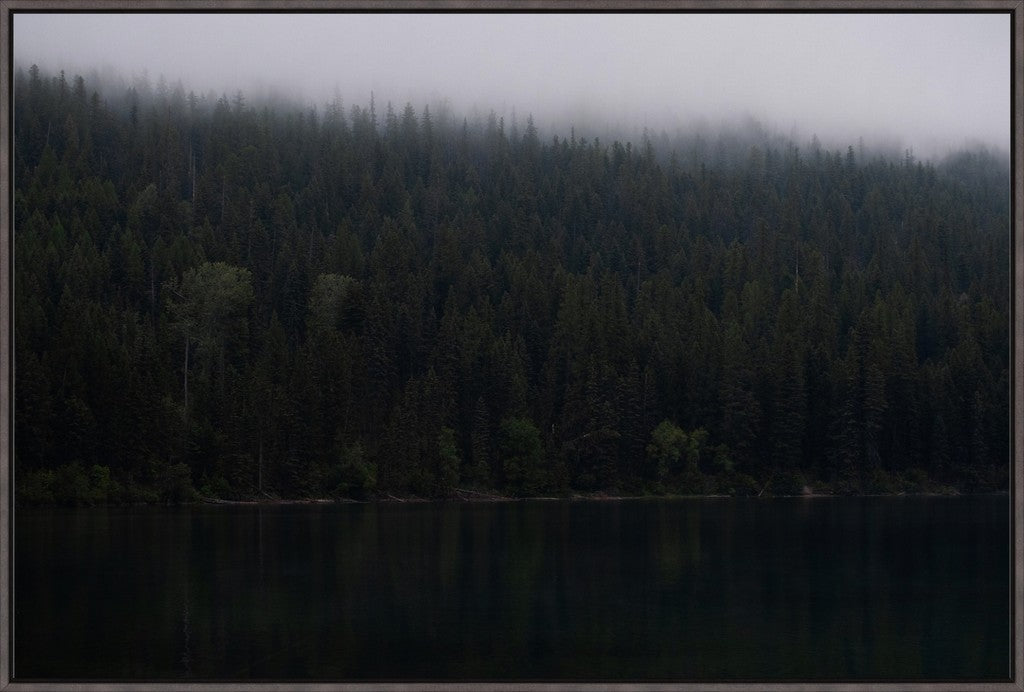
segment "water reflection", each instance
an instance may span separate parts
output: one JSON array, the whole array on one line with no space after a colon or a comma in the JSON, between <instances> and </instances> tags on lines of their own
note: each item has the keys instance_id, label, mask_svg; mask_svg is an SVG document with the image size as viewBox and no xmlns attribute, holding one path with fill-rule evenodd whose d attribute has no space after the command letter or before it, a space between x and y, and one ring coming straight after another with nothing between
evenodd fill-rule
<instances>
[{"instance_id":1,"label":"water reflection","mask_svg":"<svg viewBox=\"0 0 1024 692\"><path fill-rule=\"evenodd\" d=\"M159 508L18 513L15 631L17 678L278 679L728 679L1005 678L1009 669L1008 501L1004 498L832 498L816 500L719 500L256 507Z\"/></svg>"}]
</instances>

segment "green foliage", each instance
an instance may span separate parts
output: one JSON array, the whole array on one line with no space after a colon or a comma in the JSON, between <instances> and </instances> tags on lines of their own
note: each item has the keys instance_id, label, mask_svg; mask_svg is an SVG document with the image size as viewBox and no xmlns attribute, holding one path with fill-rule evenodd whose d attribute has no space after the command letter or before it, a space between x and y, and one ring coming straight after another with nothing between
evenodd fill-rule
<instances>
[{"instance_id":1,"label":"green foliage","mask_svg":"<svg viewBox=\"0 0 1024 692\"><path fill-rule=\"evenodd\" d=\"M647 456L653 463L655 471L655 478L661 481L665 480L669 475L682 471L682 462L686 460L689 449L689 438L683 430L670 421L664 420L651 432L651 442L647 447Z\"/></svg>"},{"instance_id":2,"label":"green foliage","mask_svg":"<svg viewBox=\"0 0 1024 692\"><path fill-rule=\"evenodd\" d=\"M733 472L735 466L728 448L725 444L719 444L711 450L713 457L713 464L716 471L727 475Z\"/></svg>"},{"instance_id":3,"label":"green foliage","mask_svg":"<svg viewBox=\"0 0 1024 692\"><path fill-rule=\"evenodd\" d=\"M177 503L188 502L196 499L192 483L190 467L183 463L177 463L160 468L157 473L156 488L160 501L170 503Z\"/></svg>"},{"instance_id":4,"label":"green foliage","mask_svg":"<svg viewBox=\"0 0 1024 692\"><path fill-rule=\"evenodd\" d=\"M245 335L247 322L245 312L254 299L251 281L251 272L245 268L232 266L223 262L205 262L196 267L186 270L179 283L173 281L168 284L168 311L173 323L189 338L195 339L204 349L213 350L229 338L238 338Z\"/></svg>"},{"instance_id":5,"label":"green foliage","mask_svg":"<svg viewBox=\"0 0 1024 692\"><path fill-rule=\"evenodd\" d=\"M316 277L310 293L307 323L310 329L317 333L324 335L341 329L344 324L347 305L355 289L356 282L352 277L335 274L321 274Z\"/></svg>"},{"instance_id":6,"label":"green foliage","mask_svg":"<svg viewBox=\"0 0 1024 692\"><path fill-rule=\"evenodd\" d=\"M770 479L769 490L773 495L782 496L796 496L803 495L807 481L804 475L798 471L785 470L777 473Z\"/></svg>"},{"instance_id":7,"label":"green foliage","mask_svg":"<svg viewBox=\"0 0 1024 692\"><path fill-rule=\"evenodd\" d=\"M376 466L368 461L365 457L362 445L357 442L345 448L342 452L339 460L333 471L328 477L328 485L333 485L333 492L339 496L345 498L364 499L371 495L377 486L377 471Z\"/></svg>"},{"instance_id":8,"label":"green foliage","mask_svg":"<svg viewBox=\"0 0 1024 692\"><path fill-rule=\"evenodd\" d=\"M538 494L546 484L543 451L539 431L531 420L523 418L506 418L501 421L498 434L498 454L502 464L506 489L519 495L528 496Z\"/></svg>"},{"instance_id":9,"label":"green foliage","mask_svg":"<svg viewBox=\"0 0 1024 692\"><path fill-rule=\"evenodd\" d=\"M16 499L19 504L29 505L44 504L52 504L56 501L53 492L55 475L54 471L47 469L42 469L17 475Z\"/></svg>"},{"instance_id":10,"label":"green foliage","mask_svg":"<svg viewBox=\"0 0 1024 692\"><path fill-rule=\"evenodd\" d=\"M111 477L111 472L109 468L105 466L93 465L89 472L89 476L90 494L94 503L98 504L119 502L122 498L123 490L120 484Z\"/></svg>"},{"instance_id":11,"label":"green foliage","mask_svg":"<svg viewBox=\"0 0 1024 692\"><path fill-rule=\"evenodd\" d=\"M128 504L154 504L160 501L159 492L152 486L130 482L126 484L124 491L124 502Z\"/></svg>"},{"instance_id":12,"label":"green foliage","mask_svg":"<svg viewBox=\"0 0 1024 692\"><path fill-rule=\"evenodd\" d=\"M717 492L725 495L745 497L750 496L755 496L760 492L761 487L755 479L746 474L735 472L729 472L719 476Z\"/></svg>"},{"instance_id":13,"label":"green foliage","mask_svg":"<svg viewBox=\"0 0 1024 692\"><path fill-rule=\"evenodd\" d=\"M519 494L573 490L754 493L794 490L798 481L844 493L1006 489L1009 476L1009 166L997 156L976 150L908 167L901 157L821 150L753 129L714 137L684 131L641 146L536 132L512 137L496 123L432 111L428 127L411 104L389 129L361 105L321 120L295 104L176 99L97 83L93 109L60 97L59 80L18 70L14 76L14 138L15 460L19 502L75 504L186 500L196 477L202 496L447 494L460 483Z\"/></svg>"},{"instance_id":14,"label":"green foliage","mask_svg":"<svg viewBox=\"0 0 1024 692\"><path fill-rule=\"evenodd\" d=\"M732 463L727 446L723 444L715 446L709 445L709 434L706 429L700 428L687 432L671 421L663 420L651 433L651 440L646 449L650 467L654 469L655 478L663 486L672 486L683 493L700 494L712 492L713 481L704 477L705 471L714 470L727 473L732 471ZM708 470L701 465L708 465Z\"/></svg>"},{"instance_id":15,"label":"green foliage","mask_svg":"<svg viewBox=\"0 0 1024 692\"><path fill-rule=\"evenodd\" d=\"M124 490L118 482L112 479L110 469L105 466L93 465L87 472L78 462L58 467L54 470L45 469L26 473L23 477L19 475L17 483L16 498L19 504L31 505L42 504L58 504L72 506L92 505L121 502L125 499Z\"/></svg>"},{"instance_id":16,"label":"green foliage","mask_svg":"<svg viewBox=\"0 0 1024 692\"><path fill-rule=\"evenodd\" d=\"M57 504L74 506L92 504L93 494L89 484L88 475L78 462L58 467L54 472L52 490L53 499Z\"/></svg>"},{"instance_id":17,"label":"green foliage","mask_svg":"<svg viewBox=\"0 0 1024 692\"><path fill-rule=\"evenodd\" d=\"M447 495L458 485L459 479L460 460L455 435L455 431L451 428L446 426L441 429L438 439L438 455L439 459L438 474L438 494Z\"/></svg>"},{"instance_id":18,"label":"green foliage","mask_svg":"<svg viewBox=\"0 0 1024 692\"><path fill-rule=\"evenodd\" d=\"M199 488L197 492L200 498L206 498L226 500L235 497L227 480L222 475L214 475L208 478L205 472L201 479Z\"/></svg>"}]
</instances>

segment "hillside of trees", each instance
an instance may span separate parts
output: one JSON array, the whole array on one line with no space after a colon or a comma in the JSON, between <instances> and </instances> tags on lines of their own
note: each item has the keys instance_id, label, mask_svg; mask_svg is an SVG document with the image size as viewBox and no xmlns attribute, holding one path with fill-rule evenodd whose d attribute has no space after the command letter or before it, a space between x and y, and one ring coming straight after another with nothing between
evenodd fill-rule
<instances>
[{"instance_id":1,"label":"hillside of trees","mask_svg":"<svg viewBox=\"0 0 1024 692\"><path fill-rule=\"evenodd\" d=\"M82 503L265 498L451 496L460 489L520 496L578 493L793 493L808 487L835 493L1006 490L1009 465L1009 166L985 151L966 151L935 162L879 157L780 140L655 143L578 138L572 130L541 138L535 125L390 104L249 104L244 97L197 96L178 87L116 89L32 68L15 71L13 249L15 385L14 456L17 497L24 503Z\"/></svg>"}]
</instances>

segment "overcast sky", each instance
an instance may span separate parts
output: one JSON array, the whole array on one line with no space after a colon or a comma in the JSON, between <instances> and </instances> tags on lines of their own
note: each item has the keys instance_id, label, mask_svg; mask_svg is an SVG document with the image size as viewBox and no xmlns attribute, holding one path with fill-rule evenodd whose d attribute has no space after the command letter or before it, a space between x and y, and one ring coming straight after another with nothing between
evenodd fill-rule
<instances>
[{"instance_id":1,"label":"overcast sky","mask_svg":"<svg viewBox=\"0 0 1024 692\"><path fill-rule=\"evenodd\" d=\"M112 67L128 78L146 71L154 84L161 75L199 93L274 87L321 104L339 92L346 104L366 104L372 90L381 104L390 98L399 109L409 99L418 109L429 99L447 97L454 108L532 113L541 122L582 117L660 128L702 117L711 122L750 114L776 130L831 138L898 138L904 145L932 151L975 141L1009 150L1010 124L1010 23L1008 14L329 14L18 14L14 16L15 63L78 72Z\"/></svg>"}]
</instances>

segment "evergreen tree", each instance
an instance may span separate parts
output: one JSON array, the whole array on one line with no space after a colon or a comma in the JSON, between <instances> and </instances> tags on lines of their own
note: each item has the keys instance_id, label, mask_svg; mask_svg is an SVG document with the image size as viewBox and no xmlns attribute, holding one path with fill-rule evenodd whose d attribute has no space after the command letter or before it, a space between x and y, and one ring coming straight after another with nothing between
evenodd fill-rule
<instances>
[{"instance_id":1,"label":"evergreen tree","mask_svg":"<svg viewBox=\"0 0 1024 692\"><path fill-rule=\"evenodd\" d=\"M1006 488L1009 456L1009 165L997 156L968 150L934 162L810 146L763 132L677 135L610 142L541 132L531 117L508 124L494 114L474 121L431 106L329 105L323 110L235 96L196 96L177 86L122 88L31 68L15 70L13 150L15 445L19 501L84 503L189 498L191 482L204 494L225 497L451 495L460 485L519 494L550 492L746 492L817 485L840 492L893 491L946 485L968 490Z\"/></svg>"}]
</instances>

